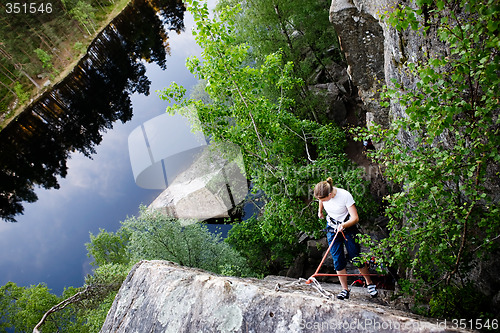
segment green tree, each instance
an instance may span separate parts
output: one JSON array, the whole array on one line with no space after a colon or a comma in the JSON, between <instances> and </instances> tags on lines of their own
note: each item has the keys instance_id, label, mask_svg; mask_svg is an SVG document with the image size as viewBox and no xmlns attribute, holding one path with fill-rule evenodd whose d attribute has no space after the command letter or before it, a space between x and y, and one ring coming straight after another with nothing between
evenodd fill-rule
<instances>
[{"instance_id":1,"label":"green tree","mask_svg":"<svg viewBox=\"0 0 500 333\"><path fill-rule=\"evenodd\" d=\"M96 32L95 27L95 16L93 7L89 4L83 1L78 1L75 7L71 9L69 13L82 25L83 25L89 35Z\"/></svg>"},{"instance_id":2,"label":"green tree","mask_svg":"<svg viewBox=\"0 0 500 333\"><path fill-rule=\"evenodd\" d=\"M321 96L314 95L309 89L310 84L314 84L334 81L333 76L328 67L334 62L341 63L342 59L337 36L333 26L329 21L329 2L321 0L306 1L294 0L290 1L278 0L252 0L248 1L234 0L224 0L219 2L219 7L230 6L228 7L241 6L241 12L235 16L234 29L234 36L236 43L245 43L250 46L248 63L262 64L268 55L280 51L284 64L289 61L294 63L293 71L295 76L301 78L305 84L294 87L296 95L300 96L293 107L293 113L302 118L325 122L324 116L317 111L325 107ZM280 91L275 91L274 97L278 98Z\"/></svg>"},{"instance_id":3,"label":"green tree","mask_svg":"<svg viewBox=\"0 0 500 333\"><path fill-rule=\"evenodd\" d=\"M193 57L188 60L187 66L199 79L206 81L206 90L212 103L206 104L198 100L183 100L185 90L175 84L159 93L162 98L176 100L181 108L170 108L169 112L181 112L196 110L204 133L214 142L235 144L241 148L247 174L252 181L254 190L264 192L265 207L258 219L259 229L262 234L263 246L270 244L271 258L262 258L262 263L277 260L289 263L302 249L297 240L299 232L315 234L323 227L316 217L317 208L313 207L311 188L315 183L330 176L334 177L337 184L345 188L353 187L361 190L355 193L359 203L363 201L363 185L357 169L349 163L343 151L345 144L345 136L342 130L331 124L323 124L298 118L291 110L295 104L294 99L299 98L292 90L303 83L293 75L294 63L284 62L281 52L269 54L260 65L248 66L249 44L237 42L235 24L238 8L221 7L213 20L208 18L208 9L196 1L188 1L188 9L193 13L196 24L195 34L197 42L203 49L203 60ZM277 93L269 95L270 90ZM243 224L238 230L248 224Z\"/></svg>"},{"instance_id":4,"label":"green tree","mask_svg":"<svg viewBox=\"0 0 500 333\"><path fill-rule=\"evenodd\" d=\"M51 69L53 68L52 61L52 56L51 56L46 52L43 50L38 48L38 49L35 50L35 52L42 63L43 64L43 68Z\"/></svg>"},{"instance_id":5,"label":"green tree","mask_svg":"<svg viewBox=\"0 0 500 333\"><path fill-rule=\"evenodd\" d=\"M29 98L29 94L24 91L23 88L22 84L18 82L17 81L14 87L14 90L18 98L19 103L22 104L28 100Z\"/></svg>"},{"instance_id":6,"label":"green tree","mask_svg":"<svg viewBox=\"0 0 500 333\"><path fill-rule=\"evenodd\" d=\"M437 28L436 34L447 47L442 50L435 50L419 63L406 62L406 67L419 80L414 90L405 89L401 83L393 81L383 105L389 106L390 101L398 101L405 109L408 117L394 120L389 129L374 128L371 134L381 139L384 146L373 155L384 168L386 177L395 184L396 191L388 197L389 237L375 244L389 265L398 265L404 277L413 283L412 293L420 293L427 301L431 298L431 314L438 316L454 316L462 318L477 318L485 309L465 308L459 313L454 312L453 299L467 301L461 297L469 294L472 281L468 273L478 260L487 259L491 252L499 249L500 213L496 189L499 185L499 110L498 97L500 93L500 27L499 23L500 7L497 1L460 1L459 10L455 1L418 0L416 9L403 6L386 16L386 20L401 31L410 28L423 34L432 34L430 27Z\"/></svg>"},{"instance_id":7,"label":"green tree","mask_svg":"<svg viewBox=\"0 0 500 333\"><path fill-rule=\"evenodd\" d=\"M120 265L125 267L130 266L141 260L169 260L184 266L201 268L217 273L221 273L223 269L233 266L241 274L247 275L251 274L244 259L240 255L221 239L220 234L212 234L205 225L192 220L180 220L169 217L157 211L151 211L142 206L139 215L128 218L122 222L122 227L116 232L108 232L102 229L98 235L90 235L91 242L86 244L89 254L94 260L92 264L101 268L107 265Z\"/></svg>"},{"instance_id":8,"label":"green tree","mask_svg":"<svg viewBox=\"0 0 500 333\"><path fill-rule=\"evenodd\" d=\"M88 252L88 256L93 258L93 262L91 264L97 267L109 264L129 264L131 259L130 249L128 248L130 237L130 230L121 227L116 233L108 232L103 229L100 229L99 235L95 236L90 232L90 243L86 243L86 247Z\"/></svg>"},{"instance_id":9,"label":"green tree","mask_svg":"<svg viewBox=\"0 0 500 333\"><path fill-rule=\"evenodd\" d=\"M33 332L47 331L52 325L56 326L58 331L77 333L99 332L120 286L130 270L130 266L119 264L107 264L96 269L93 275L86 277L84 286L77 288L69 287L63 292L62 301L47 309L43 316L39 317L37 324L33 327Z\"/></svg>"},{"instance_id":10,"label":"green tree","mask_svg":"<svg viewBox=\"0 0 500 333\"><path fill-rule=\"evenodd\" d=\"M340 49L336 33L333 26L329 21L329 12L330 2L321 0L305 1L295 0L286 1L280 0L252 0L248 1L234 0L222 0L217 5L221 7L226 6L233 7L240 4L242 10L235 18L235 28L237 32L236 38L238 42L251 44L251 52L254 60L262 63L268 54L283 50L284 61L291 61L295 63L298 75L306 81L319 64L324 70L326 64L334 60L341 61ZM308 54L313 56L307 58Z\"/></svg>"},{"instance_id":11,"label":"green tree","mask_svg":"<svg viewBox=\"0 0 500 333\"><path fill-rule=\"evenodd\" d=\"M0 316L1 322L0 327L4 332L8 329L15 329L15 332L31 332L45 312L48 309L59 302L60 298L50 292L47 286L43 284L34 285L29 287L18 287L14 282L10 282L0 288ZM46 327L48 331L58 331L60 328L57 321L48 323Z\"/></svg>"},{"instance_id":12,"label":"green tree","mask_svg":"<svg viewBox=\"0 0 500 333\"><path fill-rule=\"evenodd\" d=\"M220 235L212 234L205 225L195 221L174 219L156 211L151 211L142 207L139 217L131 217L123 222L123 227L130 235L128 248L132 255L133 263L143 259L152 260L169 260L184 266L195 267L219 273L231 266L235 267L237 272L247 275L251 273L248 269L245 261L240 255L221 239Z\"/></svg>"},{"instance_id":13,"label":"green tree","mask_svg":"<svg viewBox=\"0 0 500 333\"><path fill-rule=\"evenodd\" d=\"M18 310L17 311L16 301L21 298L25 288L19 287L13 282L9 282L0 288L0 329L2 332L6 332L8 328L11 328L13 319Z\"/></svg>"}]
</instances>

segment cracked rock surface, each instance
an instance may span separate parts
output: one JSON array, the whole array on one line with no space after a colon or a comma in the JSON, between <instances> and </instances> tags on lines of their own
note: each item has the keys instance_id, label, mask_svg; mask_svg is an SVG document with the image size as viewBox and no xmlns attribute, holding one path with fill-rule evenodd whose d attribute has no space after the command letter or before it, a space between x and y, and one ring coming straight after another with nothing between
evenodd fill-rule
<instances>
[{"instance_id":1,"label":"cracked rock surface","mask_svg":"<svg viewBox=\"0 0 500 333\"><path fill-rule=\"evenodd\" d=\"M353 286L350 299L343 301L322 296L313 287L297 280L274 276L261 280L257 279L220 276L198 269L183 267L171 262L163 261L141 261L133 267L116 297L100 332L254 332L258 333L297 332L354 332L358 331L409 332L451 332L439 326L436 321L419 317L385 306L384 297L390 296L382 290L379 298L371 299L364 288ZM322 289L335 295L340 291L339 285L322 283Z\"/></svg>"}]
</instances>

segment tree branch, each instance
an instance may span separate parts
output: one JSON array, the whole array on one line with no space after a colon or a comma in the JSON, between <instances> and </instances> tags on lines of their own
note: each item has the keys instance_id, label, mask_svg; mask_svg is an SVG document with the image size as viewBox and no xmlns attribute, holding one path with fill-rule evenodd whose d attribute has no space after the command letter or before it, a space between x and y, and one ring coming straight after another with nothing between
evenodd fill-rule
<instances>
[{"instance_id":1,"label":"tree branch","mask_svg":"<svg viewBox=\"0 0 500 333\"><path fill-rule=\"evenodd\" d=\"M60 311L67 307L67 306L81 301L89 297L93 291L102 288L106 289L110 289L116 286L118 284L114 283L113 284L105 285L96 284L86 285L85 289L66 299L49 309L43 316L39 323L33 328L33 333L41 333L39 329L45 322L50 314Z\"/></svg>"}]
</instances>

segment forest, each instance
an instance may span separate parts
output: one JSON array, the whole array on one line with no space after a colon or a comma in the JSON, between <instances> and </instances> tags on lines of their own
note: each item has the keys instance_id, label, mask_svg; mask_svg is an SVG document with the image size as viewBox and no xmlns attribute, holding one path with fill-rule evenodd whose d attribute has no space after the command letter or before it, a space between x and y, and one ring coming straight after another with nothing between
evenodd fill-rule
<instances>
[{"instance_id":1,"label":"forest","mask_svg":"<svg viewBox=\"0 0 500 333\"><path fill-rule=\"evenodd\" d=\"M11 283L0 288L0 330L15 327L18 332L30 332L35 325L46 331L98 332L121 282L132 265L140 259L163 259L228 275L260 277L277 273L290 266L306 248L298 240L301 235L319 239L324 223L317 218L317 203L312 196L312 186L330 176L338 187L349 189L353 194L363 223L371 224L378 215L387 218L384 240L362 235L363 241L372 250L366 257L375 256L395 273L396 283L395 297L411 299L411 311L425 316L441 318L494 319L498 312L492 300L469 273L482 262L493 263L499 251L500 208L495 187L498 182L500 158L498 152L499 145L500 45L500 5L495 0L417 0L414 7L402 6L383 15L383 20L399 31L415 30L426 35L432 28L448 48L441 54L406 66L419 81L414 91L407 91L397 82L388 83L380 101L384 106L396 102L406 106L407 118L394 120L389 128L344 128L318 110L324 109L324 97L313 92L311 85L328 79L330 65L346 65L333 28L328 19L329 1L220 0L214 19L201 1L187 0L187 4L196 21L195 38L203 50L202 58L190 57L186 66L200 81L205 97L186 96L185 88L173 84L158 93L160 98L177 102L166 111L172 113L196 109L203 132L215 142L238 144L242 151L247 172L255 190L263 193L260 213L249 219L235 224L226 240L211 235L198 223L182 229L179 222L143 209L140 216L128 218L117 232L102 231L97 235L91 235L87 248L96 269L82 287L68 288L62 296L52 295L44 284L23 288ZM362 171L349 160L346 151L347 140L363 140L370 136L376 138L382 146L368 155L383 171L389 194L377 201L370 193ZM399 138L402 131L410 132L414 142L412 147L405 146ZM39 322L47 311L51 313L44 322ZM343 172L332 173L332 165Z\"/></svg>"},{"instance_id":2,"label":"forest","mask_svg":"<svg viewBox=\"0 0 500 333\"><path fill-rule=\"evenodd\" d=\"M86 51L89 44L97 34L109 20L128 4L129 0L34 0L27 2L11 2L1 1L0 6L1 13L0 18L0 118L3 122L21 111L31 99L36 98L45 87L59 80Z\"/></svg>"}]
</instances>

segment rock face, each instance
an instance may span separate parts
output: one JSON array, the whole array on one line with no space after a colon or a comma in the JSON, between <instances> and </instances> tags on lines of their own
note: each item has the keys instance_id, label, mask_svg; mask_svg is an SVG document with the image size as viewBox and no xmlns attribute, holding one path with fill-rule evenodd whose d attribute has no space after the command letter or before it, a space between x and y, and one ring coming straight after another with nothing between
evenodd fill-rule
<instances>
[{"instance_id":1,"label":"rock face","mask_svg":"<svg viewBox=\"0 0 500 333\"><path fill-rule=\"evenodd\" d=\"M370 300L364 288L353 287L350 299L345 301L324 298L309 285L292 286L291 282L296 280L274 277L261 280L218 276L201 270L182 267L170 262L160 261L141 261L132 269L116 297L100 332L256 332L260 333L299 332L344 332L351 331L418 332L445 332L444 328L436 322L430 321L384 306L382 299L389 296L382 291L380 298ZM339 292L338 284L331 288L324 284L323 288L328 292Z\"/></svg>"},{"instance_id":2,"label":"rock face","mask_svg":"<svg viewBox=\"0 0 500 333\"><path fill-rule=\"evenodd\" d=\"M205 220L211 218L220 218L229 217L228 211L244 200L248 192L248 187L243 166L242 156L236 148L227 146L223 149L219 147L209 146L202 150L192 164L175 178L173 182L149 205L149 209L158 210L171 217L186 219Z\"/></svg>"},{"instance_id":3,"label":"rock face","mask_svg":"<svg viewBox=\"0 0 500 333\"><path fill-rule=\"evenodd\" d=\"M322 113L323 111L329 119L332 120L340 126L345 126L348 121L349 123L350 114L355 114L359 103L359 99L356 93L346 69L342 66L333 62L323 70L319 70L314 82L318 82L316 84L309 87L310 91L321 97L324 102Z\"/></svg>"},{"instance_id":4,"label":"rock face","mask_svg":"<svg viewBox=\"0 0 500 333\"><path fill-rule=\"evenodd\" d=\"M360 10L354 5L352 1L337 1L333 0L331 8L330 20L334 25L338 34L341 47L345 55L348 66L347 70L354 84L358 89L359 96L363 102L367 111L367 122L375 121L380 124L387 124L387 119L388 111L379 107L379 93L381 84L384 80L384 59L383 55L384 45L384 36L382 28L377 19L368 13Z\"/></svg>"},{"instance_id":5,"label":"rock face","mask_svg":"<svg viewBox=\"0 0 500 333\"><path fill-rule=\"evenodd\" d=\"M397 102L392 101L389 108L384 108L379 105L379 92L384 85L391 87L394 81L401 85L403 90L410 91L414 89L419 78L412 76L408 70L407 63L415 63L436 56L442 57L445 53L446 45L437 38L436 27L431 18L424 22L428 29L425 36L410 29L400 32L388 24L384 23L381 17L385 12L390 12L399 6L414 6L413 1L399 0L332 0L330 10L330 19L339 37L340 43L348 64L348 72L363 102L366 113L366 125L376 123L386 127L395 119L406 117L404 107ZM480 285L480 290L490 296L494 305L498 309L500 302L500 297L498 272L500 265L498 257L493 253L489 262L476 262L468 277ZM494 172L489 171L491 181L484 185L493 193L499 193L498 175ZM409 133L401 131L402 144L410 147L414 146L414 140ZM445 146L452 143L444 136L440 139Z\"/></svg>"},{"instance_id":6,"label":"rock face","mask_svg":"<svg viewBox=\"0 0 500 333\"><path fill-rule=\"evenodd\" d=\"M330 20L334 26L339 37L340 43L348 64L348 71L354 84L357 88L366 110L366 120L368 125L376 123L387 127L391 119L404 116L404 109L398 104L392 102L390 109L379 106L380 91L384 85L391 86L392 79L399 83L406 89L411 90L415 85L415 78L408 75L405 67L407 62L416 62L422 59L424 54L442 50L444 46L430 30L426 38L413 31L399 32L381 20L381 16L387 11L391 11L399 5L411 5L408 1L394 0L332 0L330 11Z\"/></svg>"}]
</instances>

